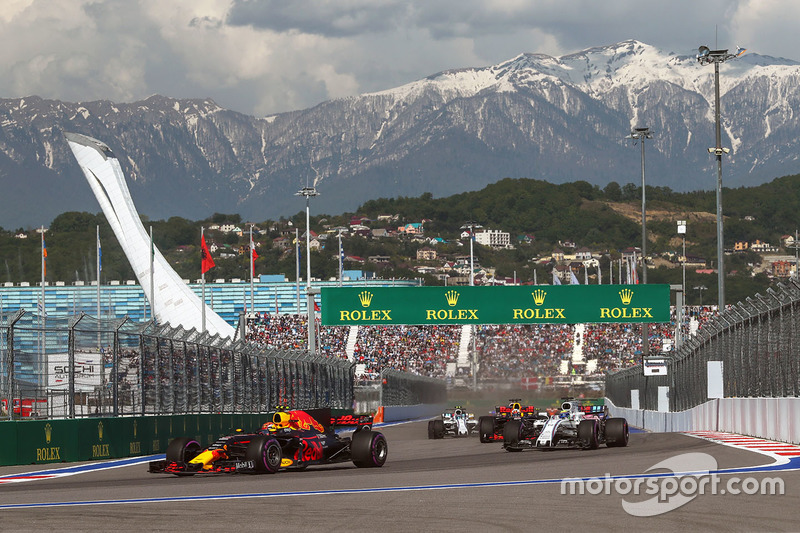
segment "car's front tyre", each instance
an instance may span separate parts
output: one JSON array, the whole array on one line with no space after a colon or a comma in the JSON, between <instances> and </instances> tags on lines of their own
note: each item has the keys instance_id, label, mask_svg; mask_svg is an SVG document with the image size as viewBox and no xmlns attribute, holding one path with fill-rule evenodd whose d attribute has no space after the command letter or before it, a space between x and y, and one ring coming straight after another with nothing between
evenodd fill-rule
<instances>
[{"instance_id":1,"label":"car's front tyre","mask_svg":"<svg viewBox=\"0 0 800 533\"><path fill-rule=\"evenodd\" d=\"M245 452L245 460L254 462L254 470L258 473L274 474L280 469L282 458L282 450L280 444L275 438L264 435L254 438L248 445Z\"/></svg>"}]
</instances>

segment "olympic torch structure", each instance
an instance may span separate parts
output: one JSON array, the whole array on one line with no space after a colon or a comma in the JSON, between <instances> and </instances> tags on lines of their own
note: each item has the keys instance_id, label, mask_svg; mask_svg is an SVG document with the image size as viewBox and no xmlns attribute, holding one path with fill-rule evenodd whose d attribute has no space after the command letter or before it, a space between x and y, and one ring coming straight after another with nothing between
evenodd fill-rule
<instances>
[{"instance_id":1,"label":"olympic torch structure","mask_svg":"<svg viewBox=\"0 0 800 533\"><path fill-rule=\"evenodd\" d=\"M104 213L155 313L157 323L169 323L172 327L182 326L187 330L202 331L202 311L205 306L206 321L205 330L211 335L234 338L235 329L217 314L192 291L172 268L157 248L151 249L150 238L143 225L131 197L119 162L109 147L99 140L78 133L65 133L65 137ZM153 286L153 294L148 294L143 288Z\"/></svg>"}]
</instances>

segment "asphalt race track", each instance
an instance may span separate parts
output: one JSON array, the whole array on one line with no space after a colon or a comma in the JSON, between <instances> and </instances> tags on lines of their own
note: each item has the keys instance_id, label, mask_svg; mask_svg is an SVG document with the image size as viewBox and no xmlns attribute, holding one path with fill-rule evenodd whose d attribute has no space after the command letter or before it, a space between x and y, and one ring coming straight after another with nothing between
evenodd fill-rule
<instances>
[{"instance_id":1,"label":"asphalt race track","mask_svg":"<svg viewBox=\"0 0 800 533\"><path fill-rule=\"evenodd\" d=\"M254 530L415 531L449 531L455 528L488 531L606 531L662 530L713 531L800 531L800 474L796 457L778 470L719 474L723 484L735 475L759 480L778 477L784 484L784 495L732 494L677 495L663 501L677 508L652 516L633 516L623 508L623 501L640 502L655 496L627 494L587 489L584 494L562 494L561 478L617 476L643 474L659 462L688 452L712 455L720 470L773 464L774 458L743 449L724 446L688 435L632 433L628 448L504 452L500 443L482 444L475 438L427 440L426 421L381 427L389 443L389 459L382 469L359 469L347 463L328 467L314 467L298 472L287 471L272 475L230 475L182 477L149 474L145 463L45 479L2 483L6 475L48 471L70 465L35 465L0 468L0 530L7 531L191 531ZM660 468L647 474L668 472ZM687 502L678 507L679 496Z\"/></svg>"}]
</instances>

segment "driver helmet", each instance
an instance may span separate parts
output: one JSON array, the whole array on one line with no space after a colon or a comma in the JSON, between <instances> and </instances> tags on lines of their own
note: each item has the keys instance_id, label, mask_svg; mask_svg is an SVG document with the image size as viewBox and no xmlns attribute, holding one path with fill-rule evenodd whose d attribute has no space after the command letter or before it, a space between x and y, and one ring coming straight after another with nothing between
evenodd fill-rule
<instances>
[{"instance_id":1,"label":"driver helmet","mask_svg":"<svg viewBox=\"0 0 800 533\"><path fill-rule=\"evenodd\" d=\"M261 428L271 431L276 431L280 429L289 428L290 426L290 416L288 412L279 411L274 413L272 421L264 424Z\"/></svg>"}]
</instances>

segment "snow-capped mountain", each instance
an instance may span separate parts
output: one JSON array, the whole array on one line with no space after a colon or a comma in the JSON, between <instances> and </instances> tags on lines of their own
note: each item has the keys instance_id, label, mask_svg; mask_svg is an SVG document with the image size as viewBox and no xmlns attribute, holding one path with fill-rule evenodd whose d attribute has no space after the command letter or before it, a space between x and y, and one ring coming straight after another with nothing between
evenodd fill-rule
<instances>
[{"instance_id":1,"label":"snow-capped mountain","mask_svg":"<svg viewBox=\"0 0 800 533\"><path fill-rule=\"evenodd\" d=\"M197 219L215 212L236 212L255 221L301 212L305 203L293 193L313 182L322 195L314 200L315 212L337 213L353 209L369 198L418 195L428 191L439 197L478 188L506 177L530 177L558 183L579 180L603 186L610 182L640 183L640 153L626 137L634 127L649 126L655 137L646 144L647 184L681 190L713 189L716 185L715 159L706 150L714 144L714 66L700 66L694 55L667 53L633 40L559 57L526 53L494 66L446 71L393 89L325 102L309 109L262 118L251 117L220 108L211 100L178 100L157 96L126 105L103 101L73 104L32 97L0 100L0 183L5 192L0 198L0 225L9 228L46 223L65 210L98 210L94 200L68 150L61 131L81 132L107 142L121 161L140 211L154 219L180 216ZM720 65L722 144L732 150L723 160L723 184L728 187L757 184L800 171L797 153L800 130L800 63L749 53Z\"/></svg>"}]
</instances>

